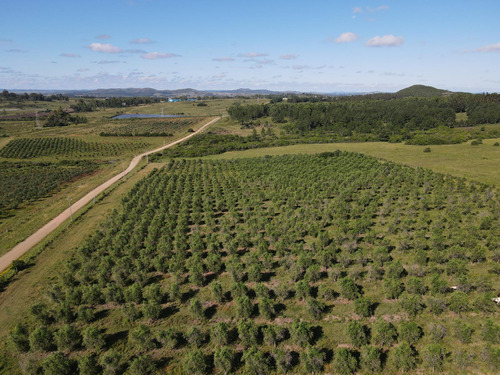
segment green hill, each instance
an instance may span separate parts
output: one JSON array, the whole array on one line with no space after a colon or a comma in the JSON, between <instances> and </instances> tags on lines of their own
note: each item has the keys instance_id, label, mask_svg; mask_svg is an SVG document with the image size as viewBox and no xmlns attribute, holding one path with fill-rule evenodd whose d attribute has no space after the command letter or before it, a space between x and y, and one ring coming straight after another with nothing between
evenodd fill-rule
<instances>
[{"instance_id":1,"label":"green hill","mask_svg":"<svg viewBox=\"0 0 500 375\"><path fill-rule=\"evenodd\" d=\"M414 85L407 88L400 90L395 94L399 97L424 97L445 96L452 93L446 90L438 89L430 86L420 85Z\"/></svg>"}]
</instances>

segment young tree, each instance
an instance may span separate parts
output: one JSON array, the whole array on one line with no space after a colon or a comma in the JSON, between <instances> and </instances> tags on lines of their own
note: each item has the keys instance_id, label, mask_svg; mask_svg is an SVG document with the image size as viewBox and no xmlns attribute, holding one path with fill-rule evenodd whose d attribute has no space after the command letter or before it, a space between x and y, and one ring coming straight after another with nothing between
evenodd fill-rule
<instances>
[{"instance_id":1,"label":"young tree","mask_svg":"<svg viewBox=\"0 0 500 375\"><path fill-rule=\"evenodd\" d=\"M169 289L169 299L172 301L180 301L181 297L181 295L179 285L178 283L172 283Z\"/></svg>"},{"instance_id":2,"label":"young tree","mask_svg":"<svg viewBox=\"0 0 500 375\"><path fill-rule=\"evenodd\" d=\"M301 362L306 373L310 373L312 374L321 372L323 369L325 358L325 353L322 352L314 347L309 345L306 351L301 353L300 358Z\"/></svg>"},{"instance_id":3,"label":"young tree","mask_svg":"<svg viewBox=\"0 0 500 375\"><path fill-rule=\"evenodd\" d=\"M364 346L361 351L361 356L360 354L361 362L361 368L369 373L376 373L381 371L382 367L381 352L379 348L371 346Z\"/></svg>"},{"instance_id":4,"label":"young tree","mask_svg":"<svg viewBox=\"0 0 500 375\"><path fill-rule=\"evenodd\" d=\"M218 346L224 346L229 344L229 326L224 322L218 322L211 327L211 343L212 343Z\"/></svg>"},{"instance_id":5,"label":"young tree","mask_svg":"<svg viewBox=\"0 0 500 375\"><path fill-rule=\"evenodd\" d=\"M225 347L215 348L214 357L214 367L222 373L226 375L231 371L233 367L234 357L235 357L234 353L231 348Z\"/></svg>"},{"instance_id":6,"label":"young tree","mask_svg":"<svg viewBox=\"0 0 500 375\"><path fill-rule=\"evenodd\" d=\"M451 296L449 300L449 309L454 312L460 314L462 313L470 310L470 308L467 294L461 291L455 291Z\"/></svg>"},{"instance_id":7,"label":"young tree","mask_svg":"<svg viewBox=\"0 0 500 375\"><path fill-rule=\"evenodd\" d=\"M102 355L100 362L105 374L113 375L118 373L119 371L121 359L121 355L113 350L108 351Z\"/></svg>"},{"instance_id":8,"label":"young tree","mask_svg":"<svg viewBox=\"0 0 500 375\"><path fill-rule=\"evenodd\" d=\"M358 365L356 357L352 354L350 350L345 348L341 348L335 353L333 365L336 370L339 374L346 375L355 374Z\"/></svg>"},{"instance_id":9,"label":"young tree","mask_svg":"<svg viewBox=\"0 0 500 375\"><path fill-rule=\"evenodd\" d=\"M359 286L355 283L353 279L348 277L345 277L339 280L340 290L342 297L343 297L350 300L354 300L358 297L360 296Z\"/></svg>"},{"instance_id":10,"label":"young tree","mask_svg":"<svg viewBox=\"0 0 500 375\"><path fill-rule=\"evenodd\" d=\"M292 324L291 330L291 334L294 342L303 347L307 346L311 341L314 335L313 331L308 323L301 321L295 320Z\"/></svg>"},{"instance_id":11,"label":"young tree","mask_svg":"<svg viewBox=\"0 0 500 375\"><path fill-rule=\"evenodd\" d=\"M144 355L140 355L135 357L130 364L128 371L128 374L135 375L146 375L155 373L156 367L154 362L150 356Z\"/></svg>"},{"instance_id":12,"label":"young tree","mask_svg":"<svg viewBox=\"0 0 500 375\"><path fill-rule=\"evenodd\" d=\"M466 323L459 320L457 320L454 325L455 337L457 338L463 343L468 344L466 343L471 343L472 334L474 333L474 330L472 326Z\"/></svg>"},{"instance_id":13,"label":"young tree","mask_svg":"<svg viewBox=\"0 0 500 375\"><path fill-rule=\"evenodd\" d=\"M261 300L258 305L260 314L266 319L271 321L274 317L275 313L274 304L271 300L271 299L267 298L263 297L265 298L261 298Z\"/></svg>"},{"instance_id":14,"label":"young tree","mask_svg":"<svg viewBox=\"0 0 500 375\"><path fill-rule=\"evenodd\" d=\"M95 326L89 326L84 330L83 335L83 345L88 349L92 349L98 351L104 348L105 344L105 340L103 332Z\"/></svg>"},{"instance_id":15,"label":"young tree","mask_svg":"<svg viewBox=\"0 0 500 375\"><path fill-rule=\"evenodd\" d=\"M189 306L189 310L195 319L203 320L205 317L203 308L201 303L198 298L193 298L190 303Z\"/></svg>"},{"instance_id":16,"label":"young tree","mask_svg":"<svg viewBox=\"0 0 500 375\"><path fill-rule=\"evenodd\" d=\"M366 332L366 328L357 321L352 320L347 324L345 329L347 337L348 337L352 345L356 347L362 347L368 343L368 338Z\"/></svg>"},{"instance_id":17,"label":"young tree","mask_svg":"<svg viewBox=\"0 0 500 375\"><path fill-rule=\"evenodd\" d=\"M372 335L372 339L375 344L380 346L389 347L393 345L396 341L397 337L397 333L396 329L393 324L384 320L378 320L373 324Z\"/></svg>"},{"instance_id":18,"label":"young tree","mask_svg":"<svg viewBox=\"0 0 500 375\"><path fill-rule=\"evenodd\" d=\"M149 327L145 325L141 324L129 332L128 339L129 344L138 351L141 352L151 350L157 346L151 331Z\"/></svg>"},{"instance_id":19,"label":"young tree","mask_svg":"<svg viewBox=\"0 0 500 375\"><path fill-rule=\"evenodd\" d=\"M208 368L203 352L199 349L195 349L190 351L185 358L183 367L184 371L188 374L202 375L206 373Z\"/></svg>"},{"instance_id":20,"label":"young tree","mask_svg":"<svg viewBox=\"0 0 500 375\"><path fill-rule=\"evenodd\" d=\"M274 359L276 364L276 368L280 374L281 373L286 374L293 366L293 358L292 354L288 351L286 351L279 349L277 349L273 351L272 356Z\"/></svg>"},{"instance_id":21,"label":"young tree","mask_svg":"<svg viewBox=\"0 0 500 375\"><path fill-rule=\"evenodd\" d=\"M242 344L247 347L257 345L258 329L255 325L252 320L246 321L241 319L237 326L238 332L239 337Z\"/></svg>"},{"instance_id":22,"label":"young tree","mask_svg":"<svg viewBox=\"0 0 500 375\"><path fill-rule=\"evenodd\" d=\"M81 344L82 338L78 330L74 327L70 325L64 325L54 334L57 345L59 351L65 350L72 351L78 348Z\"/></svg>"},{"instance_id":23,"label":"young tree","mask_svg":"<svg viewBox=\"0 0 500 375\"><path fill-rule=\"evenodd\" d=\"M355 313L363 317L369 317L373 315L374 311L374 304L369 298L363 297L358 297L354 302L354 307Z\"/></svg>"},{"instance_id":24,"label":"young tree","mask_svg":"<svg viewBox=\"0 0 500 375\"><path fill-rule=\"evenodd\" d=\"M169 349L173 349L177 346L178 342L178 334L175 330L174 328L170 327L169 328L160 330L157 335L157 339L161 344L162 346L167 348Z\"/></svg>"},{"instance_id":25,"label":"young tree","mask_svg":"<svg viewBox=\"0 0 500 375\"><path fill-rule=\"evenodd\" d=\"M22 323L17 323L14 327L9 334L9 340L12 345L16 351L21 352L27 352L29 349L29 340L28 329Z\"/></svg>"},{"instance_id":26,"label":"young tree","mask_svg":"<svg viewBox=\"0 0 500 375\"><path fill-rule=\"evenodd\" d=\"M425 368L432 370L432 372L436 371L440 372L443 368L443 364L446 353L443 347L439 344L430 344L425 347L421 353L423 364Z\"/></svg>"},{"instance_id":27,"label":"young tree","mask_svg":"<svg viewBox=\"0 0 500 375\"><path fill-rule=\"evenodd\" d=\"M307 300L307 309L312 318L316 320L321 319L323 312L325 308L326 307L324 303L310 296Z\"/></svg>"},{"instance_id":28,"label":"young tree","mask_svg":"<svg viewBox=\"0 0 500 375\"><path fill-rule=\"evenodd\" d=\"M88 355L83 355L79 357L78 362L78 367L80 375L98 375L102 373L102 369L98 362L97 356L94 354L86 354Z\"/></svg>"},{"instance_id":29,"label":"young tree","mask_svg":"<svg viewBox=\"0 0 500 375\"><path fill-rule=\"evenodd\" d=\"M245 296L240 297L236 298L236 302L237 316L241 318L249 318L252 316L254 307L249 297L245 295Z\"/></svg>"},{"instance_id":30,"label":"young tree","mask_svg":"<svg viewBox=\"0 0 500 375\"><path fill-rule=\"evenodd\" d=\"M70 375L74 374L73 365L72 361L64 357L63 353L57 352L48 356L43 362L43 371L44 375Z\"/></svg>"},{"instance_id":31,"label":"young tree","mask_svg":"<svg viewBox=\"0 0 500 375\"><path fill-rule=\"evenodd\" d=\"M210 285L210 289L212 297L217 303L222 303L224 299L222 287L220 283L215 281L213 281Z\"/></svg>"},{"instance_id":32,"label":"young tree","mask_svg":"<svg viewBox=\"0 0 500 375\"><path fill-rule=\"evenodd\" d=\"M31 350L38 351L50 351L54 346L52 333L44 326L41 326L34 329L31 333L29 337L29 341Z\"/></svg>"},{"instance_id":33,"label":"young tree","mask_svg":"<svg viewBox=\"0 0 500 375\"><path fill-rule=\"evenodd\" d=\"M392 349L391 349L389 357L392 365L395 369L405 372L409 371L415 368L416 364L416 353L412 348L407 342L403 342L398 346Z\"/></svg>"},{"instance_id":34,"label":"young tree","mask_svg":"<svg viewBox=\"0 0 500 375\"><path fill-rule=\"evenodd\" d=\"M424 304L421 295L410 294L405 291L399 298L400 304L404 311L405 311L411 316L416 316L419 312L423 310Z\"/></svg>"},{"instance_id":35,"label":"young tree","mask_svg":"<svg viewBox=\"0 0 500 375\"><path fill-rule=\"evenodd\" d=\"M254 346L245 351L242 358L245 365L245 370L247 374L252 375L266 375L269 371L269 362L262 352Z\"/></svg>"},{"instance_id":36,"label":"young tree","mask_svg":"<svg viewBox=\"0 0 500 375\"><path fill-rule=\"evenodd\" d=\"M195 347L198 348L202 345L204 338L204 334L196 327L191 327L185 334L184 336L186 340L190 345Z\"/></svg>"},{"instance_id":37,"label":"young tree","mask_svg":"<svg viewBox=\"0 0 500 375\"><path fill-rule=\"evenodd\" d=\"M491 344L499 344L500 342L500 325L496 324L495 323L492 319L487 319L483 324L481 327L481 335L483 340Z\"/></svg>"},{"instance_id":38,"label":"young tree","mask_svg":"<svg viewBox=\"0 0 500 375\"><path fill-rule=\"evenodd\" d=\"M422 335L422 330L419 325L412 321L406 322L408 321L402 321L399 328L399 338L400 342L407 341L411 345L416 345Z\"/></svg>"}]
</instances>

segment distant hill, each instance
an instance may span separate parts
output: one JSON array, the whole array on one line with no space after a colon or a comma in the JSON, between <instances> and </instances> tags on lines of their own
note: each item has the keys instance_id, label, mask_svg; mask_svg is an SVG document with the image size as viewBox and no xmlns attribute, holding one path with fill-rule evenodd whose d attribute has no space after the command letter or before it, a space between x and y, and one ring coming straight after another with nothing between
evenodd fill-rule
<instances>
[{"instance_id":1,"label":"distant hill","mask_svg":"<svg viewBox=\"0 0 500 375\"><path fill-rule=\"evenodd\" d=\"M446 96L452 94L452 92L445 90L435 88L431 86L419 85L414 85L396 92L397 97L425 97Z\"/></svg>"}]
</instances>

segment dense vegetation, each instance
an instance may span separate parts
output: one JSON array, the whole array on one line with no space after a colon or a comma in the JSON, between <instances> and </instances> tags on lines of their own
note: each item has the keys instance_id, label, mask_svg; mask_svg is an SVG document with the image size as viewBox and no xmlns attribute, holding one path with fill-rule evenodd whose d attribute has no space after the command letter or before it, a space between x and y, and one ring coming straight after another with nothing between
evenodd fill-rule
<instances>
[{"instance_id":1,"label":"dense vegetation","mask_svg":"<svg viewBox=\"0 0 500 375\"><path fill-rule=\"evenodd\" d=\"M78 124L87 122L87 118L83 116L74 115L76 116L71 115L66 111L60 108L58 110L52 111L45 122L43 126L46 127L50 127L67 126L71 124Z\"/></svg>"},{"instance_id":2,"label":"dense vegetation","mask_svg":"<svg viewBox=\"0 0 500 375\"><path fill-rule=\"evenodd\" d=\"M102 108L119 108L129 106L136 106L142 104L146 104L159 103L161 99L160 98L142 97L111 97L113 98L101 99L80 99L75 103L70 106L76 112L90 112L98 110Z\"/></svg>"},{"instance_id":3,"label":"dense vegetation","mask_svg":"<svg viewBox=\"0 0 500 375\"><path fill-rule=\"evenodd\" d=\"M0 156L6 158L13 158L22 159L56 155L93 157L98 156L112 156L117 155L126 150L130 150L142 148L147 145L143 143L131 142L115 143L89 142L74 138L54 137L46 138L21 138L12 140L0 150Z\"/></svg>"},{"instance_id":4,"label":"dense vegetation","mask_svg":"<svg viewBox=\"0 0 500 375\"><path fill-rule=\"evenodd\" d=\"M190 118L147 118L121 119L113 120L111 127L107 127L104 131L99 134L102 136L172 136L174 132L185 130L193 126L202 121L206 121L206 118L201 117L192 117Z\"/></svg>"},{"instance_id":5,"label":"dense vegetation","mask_svg":"<svg viewBox=\"0 0 500 375\"><path fill-rule=\"evenodd\" d=\"M493 284L500 273L499 201L497 191L488 186L419 169L414 169L357 154L336 152L310 156L286 156L226 161L177 160L138 183L123 201L123 208L81 246L64 265L49 291L31 306L29 319L13 328L8 339L23 368L33 372L42 367L45 374L75 374L114 373L147 374L161 368L170 373L184 372L192 374L242 372L261 375L271 371L300 373L411 372L416 370L494 372L498 369L500 327L494 319L499 310L493 301Z\"/></svg>"},{"instance_id":6,"label":"dense vegetation","mask_svg":"<svg viewBox=\"0 0 500 375\"><path fill-rule=\"evenodd\" d=\"M4 216L23 203L44 197L63 183L71 180L83 174L89 173L97 169L97 164L86 161L79 161L77 162L43 163L16 162L0 162L0 217Z\"/></svg>"},{"instance_id":7,"label":"dense vegetation","mask_svg":"<svg viewBox=\"0 0 500 375\"><path fill-rule=\"evenodd\" d=\"M13 102L36 101L47 101L49 102L57 100L63 100L68 101L68 97L61 94L52 95L48 96L44 96L43 94L37 93L32 93L16 94L8 91L4 89L0 94L0 102Z\"/></svg>"}]
</instances>

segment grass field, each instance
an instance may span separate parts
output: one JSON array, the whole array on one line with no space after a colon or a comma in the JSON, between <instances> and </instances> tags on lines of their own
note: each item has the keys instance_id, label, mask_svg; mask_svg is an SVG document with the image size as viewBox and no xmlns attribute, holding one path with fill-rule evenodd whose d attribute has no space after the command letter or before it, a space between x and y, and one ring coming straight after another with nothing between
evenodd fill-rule
<instances>
[{"instance_id":1,"label":"grass field","mask_svg":"<svg viewBox=\"0 0 500 375\"><path fill-rule=\"evenodd\" d=\"M352 143L314 144L304 144L280 147L247 150L243 151L228 152L224 154L204 157L208 159L224 159L241 158L268 155L297 154L310 154L337 150L358 152L415 167L422 167L429 168L437 172L473 179L485 183L500 186L500 147L492 146L495 142L499 143L500 139L483 140L483 145L471 146L470 142L456 145L444 145L430 146L432 152L424 153L425 146L413 146L381 142Z\"/></svg>"}]
</instances>

